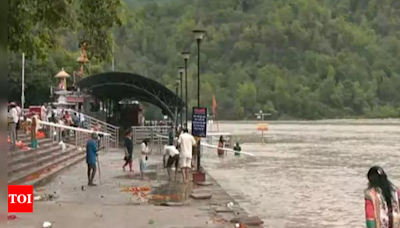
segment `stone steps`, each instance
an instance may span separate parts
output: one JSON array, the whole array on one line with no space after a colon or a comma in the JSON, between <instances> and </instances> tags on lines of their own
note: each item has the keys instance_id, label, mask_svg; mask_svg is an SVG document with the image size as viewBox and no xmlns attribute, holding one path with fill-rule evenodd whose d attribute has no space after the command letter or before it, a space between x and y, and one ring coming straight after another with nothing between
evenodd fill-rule
<instances>
[{"instance_id":1,"label":"stone steps","mask_svg":"<svg viewBox=\"0 0 400 228\"><path fill-rule=\"evenodd\" d=\"M80 151L74 146L66 144L67 149L63 152L57 142L54 142L50 139L38 139L39 148L33 149L26 151L17 150L13 151L8 151L8 157L7 161L8 165L7 173L8 179L8 185L32 185L36 186L45 183L50 180L61 171L85 159L85 151ZM30 137L26 134L19 134L19 141L21 141L28 145L30 144Z\"/></svg>"},{"instance_id":2,"label":"stone steps","mask_svg":"<svg viewBox=\"0 0 400 228\"><path fill-rule=\"evenodd\" d=\"M51 157L51 159L46 159L46 161L37 162L35 165L31 165L27 166L23 169L18 172L8 173L8 185L22 184L31 183L35 183L35 180L43 179L45 177L50 173L54 173L56 170L60 171L85 159L85 153L75 150L71 148L71 149L62 153L56 158Z\"/></svg>"},{"instance_id":3,"label":"stone steps","mask_svg":"<svg viewBox=\"0 0 400 228\"><path fill-rule=\"evenodd\" d=\"M56 153L61 153L61 147L56 144L49 144L49 145L45 147L41 147L37 149L32 150L23 152L24 151L18 151L18 156L9 157L7 161L8 167L8 169L11 169L17 165L27 162L31 162L45 156L52 155Z\"/></svg>"},{"instance_id":4,"label":"stone steps","mask_svg":"<svg viewBox=\"0 0 400 228\"><path fill-rule=\"evenodd\" d=\"M24 158L13 161L14 165L9 165L7 175L9 176L19 172L33 168L51 162L51 161L70 154L77 150L71 147L62 152L60 148L45 150L44 151L40 150L38 151L37 156L33 155L32 159L28 160L24 159Z\"/></svg>"},{"instance_id":5,"label":"stone steps","mask_svg":"<svg viewBox=\"0 0 400 228\"><path fill-rule=\"evenodd\" d=\"M23 151L16 149L18 150L12 151L8 151L7 156L8 162L19 157L23 157L32 153L36 153L37 151L44 150L51 148L55 148L55 147L59 148L58 143L53 142L49 139L40 139L42 140L38 140L38 143L39 147L35 149L31 149L27 151Z\"/></svg>"}]
</instances>

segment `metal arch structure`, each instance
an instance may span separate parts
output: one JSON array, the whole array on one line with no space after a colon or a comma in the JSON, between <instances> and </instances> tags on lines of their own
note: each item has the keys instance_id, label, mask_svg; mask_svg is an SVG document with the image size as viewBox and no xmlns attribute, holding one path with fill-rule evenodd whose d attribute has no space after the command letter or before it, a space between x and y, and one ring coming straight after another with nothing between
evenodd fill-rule
<instances>
[{"instance_id":1,"label":"metal arch structure","mask_svg":"<svg viewBox=\"0 0 400 228\"><path fill-rule=\"evenodd\" d=\"M168 115L171 119L176 120L175 111L175 106L180 113L185 105L185 103L176 94L160 83L154 80L134 73L120 72L107 72L86 77L80 80L77 85L81 90L86 91L98 98L113 100L118 102L124 99L133 99L144 102L150 103L160 108L164 114Z\"/></svg>"}]
</instances>

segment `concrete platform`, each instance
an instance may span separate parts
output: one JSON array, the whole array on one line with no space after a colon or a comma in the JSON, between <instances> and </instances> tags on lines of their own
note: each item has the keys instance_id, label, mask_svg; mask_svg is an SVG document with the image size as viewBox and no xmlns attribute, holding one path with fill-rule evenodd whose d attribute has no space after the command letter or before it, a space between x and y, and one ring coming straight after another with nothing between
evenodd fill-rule
<instances>
[{"instance_id":1,"label":"concrete platform","mask_svg":"<svg viewBox=\"0 0 400 228\"><path fill-rule=\"evenodd\" d=\"M147 174L148 180L141 180L139 173L139 163L136 155L134 161L134 173L126 172L122 170L124 152L122 150L100 155L101 183L95 187L87 187L86 164L81 163L65 171L46 186L36 189L35 194L46 196L53 195L51 200L34 202L34 214L17 214L18 219L9 222L7 227L16 228L41 227L44 221L52 222L54 228L84 227L99 228L116 227L120 228L127 227L144 228L151 227L180 228L188 227L235 227L230 221L239 215L247 216L245 212L239 208L231 213L217 213L215 207L225 206L233 200L228 195L209 175L206 179L214 184L206 187L196 185L192 183L184 184L177 182L169 182L166 170L162 169L161 163L162 159L159 155L149 155L149 164ZM213 195L212 199L200 200L194 200L189 197L193 191L202 191L203 189ZM98 172L95 183L99 184ZM161 206L169 204L173 206Z\"/></svg>"}]
</instances>

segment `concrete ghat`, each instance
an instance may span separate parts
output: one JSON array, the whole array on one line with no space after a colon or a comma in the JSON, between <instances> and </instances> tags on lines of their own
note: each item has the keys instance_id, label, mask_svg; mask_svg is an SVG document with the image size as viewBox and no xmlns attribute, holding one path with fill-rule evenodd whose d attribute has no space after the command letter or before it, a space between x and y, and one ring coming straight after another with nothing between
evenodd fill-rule
<instances>
[{"instance_id":1,"label":"concrete ghat","mask_svg":"<svg viewBox=\"0 0 400 228\"><path fill-rule=\"evenodd\" d=\"M81 163L66 171L42 188L37 188L35 193L44 196L52 195L54 200L34 202L34 214L17 214L18 220L8 221L8 227L33 227L41 227L44 221L50 221L55 228L86 227L96 228L121 227L129 227L142 228L153 227L177 228L214 227L235 227L231 221L238 217L248 218L247 214L236 204L231 211L226 208L227 203L234 201L211 176L207 175L207 180L213 185L202 186L191 183L187 185L174 182L168 182L167 173L160 164L163 158L159 155L149 155L149 164L147 176L150 180L140 180L138 159L134 159L134 174L122 171L123 157L124 152L120 150L100 155L102 185L95 187L87 187L86 164ZM189 197L193 193L199 194L207 192L212 195L212 199L198 200ZM171 202L172 206L162 206ZM97 175L96 181L98 185L99 180ZM178 175L178 182L182 176ZM261 227L259 226L246 226L250 227Z\"/></svg>"}]
</instances>

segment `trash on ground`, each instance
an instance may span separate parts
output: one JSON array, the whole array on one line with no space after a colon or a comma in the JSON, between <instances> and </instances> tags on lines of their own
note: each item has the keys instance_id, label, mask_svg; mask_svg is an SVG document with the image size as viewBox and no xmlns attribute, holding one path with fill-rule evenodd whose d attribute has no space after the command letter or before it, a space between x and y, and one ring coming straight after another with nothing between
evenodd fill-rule
<instances>
[{"instance_id":1,"label":"trash on ground","mask_svg":"<svg viewBox=\"0 0 400 228\"><path fill-rule=\"evenodd\" d=\"M94 212L94 214L98 217L103 217L103 215L99 213Z\"/></svg>"},{"instance_id":2,"label":"trash on ground","mask_svg":"<svg viewBox=\"0 0 400 228\"><path fill-rule=\"evenodd\" d=\"M39 195L38 196L34 196L34 201L39 201L43 198Z\"/></svg>"},{"instance_id":3,"label":"trash on ground","mask_svg":"<svg viewBox=\"0 0 400 228\"><path fill-rule=\"evenodd\" d=\"M7 218L7 220L13 220L17 219L17 216L13 214L12 215L8 215Z\"/></svg>"},{"instance_id":4,"label":"trash on ground","mask_svg":"<svg viewBox=\"0 0 400 228\"><path fill-rule=\"evenodd\" d=\"M52 224L50 222L46 221L43 223L43 228L51 228L52 226Z\"/></svg>"}]
</instances>

